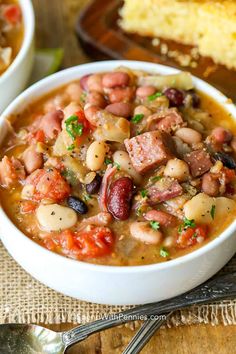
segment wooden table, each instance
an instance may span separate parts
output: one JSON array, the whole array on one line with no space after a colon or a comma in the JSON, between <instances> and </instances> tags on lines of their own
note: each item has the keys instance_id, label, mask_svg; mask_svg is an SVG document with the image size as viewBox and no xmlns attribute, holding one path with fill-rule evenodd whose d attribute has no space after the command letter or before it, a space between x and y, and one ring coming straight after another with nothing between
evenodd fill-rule
<instances>
[{"instance_id":1,"label":"wooden table","mask_svg":"<svg viewBox=\"0 0 236 354\"><path fill-rule=\"evenodd\" d=\"M64 47L65 53L63 67L67 67L86 62L91 61L84 53L78 44L74 31L75 22L80 10L88 0L33 0L36 14L36 40L37 46L41 48L54 47ZM187 326L160 330L152 339L143 351L143 354L198 354L202 353L207 354L213 354L217 353L224 354L232 354L236 353L236 327L232 326L225 327L221 325L214 327L202 324L201 325ZM82 354L119 354L135 333L130 329L122 326L95 335L71 349L68 353L73 354L77 353ZM65 330L74 327L69 324L62 324L60 325L51 325L50 328L57 331Z\"/></svg>"}]
</instances>

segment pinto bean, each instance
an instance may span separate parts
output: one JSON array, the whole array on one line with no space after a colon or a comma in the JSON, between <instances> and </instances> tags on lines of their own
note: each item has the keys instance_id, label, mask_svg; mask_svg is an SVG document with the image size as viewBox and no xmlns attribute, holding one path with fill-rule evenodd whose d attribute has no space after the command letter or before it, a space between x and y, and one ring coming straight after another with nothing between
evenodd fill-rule
<instances>
[{"instance_id":1,"label":"pinto bean","mask_svg":"<svg viewBox=\"0 0 236 354\"><path fill-rule=\"evenodd\" d=\"M86 74L88 75L83 75L85 76L81 77L80 81L80 85L82 89L82 90L87 91L88 91L88 78L92 75L90 74Z\"/></svg>"},{"instance_id":2,"label":"pinto bean","mask_svg":"<svg viewBox=\"0 0 236 354\"><path fill-rule=\"evenodd\" d=\"M223 143L227 143L227 142L231 141L232 137L232 133L229 130L222 127L215 127L212 132L212 136L214 137L216 141L223 144Z\"/></svg>"},{"instance_id":3,"label":"pinto bean","mask_svg":"<svg viewBox=\"0 0 236 354\"><path fill-rule=\"evenodd\" d=\"M149 222L132 222L130 226L130 232L132 237L138 240L147 244L150 244L155 245L160 243L163 237L162 233L158 230L153 230L150 226Z\"/></svg>"},{"instance_id":4,"label":"pinto bean","mask_svg":"<svg viewBox=\"0 0 236 354\"><path fill-rule=\"evenodd\" d=\"M151 221L155 221L159 222L161 226L167 227L170 226L174 226L176 223L176 218L172 215L163 211L159 210L149 210L144 216L145 219Z\"/></svg>"},{"instance_id":5,"label":"pinto bean","mask_svg":"<svg viewBox=\"0 0 236 354\"><path fill-rule=\"evenodd\" d=\"M72 101L74 101L79 102L81 97L82 91L80 84L81 83L75 82L70 84L69 84L66 89L66 92L69 96Z\"/></svg>"},{"instance_id":6,"label":"pinto bean","mask_svg":"<svg viewBox=\"0 0 236 354\"><path fill-rule=\"evenodd\" d=\"M98 122L97 113L100 109L100 108L96 106L92 106L88 105L89 106L85 106L84 113L86 118L92 125L97 126L97 120Z\"/></svg>"},{"instance_id":7,"label":"pinto bean","mask_svg":"<svg viewBox=\"0 0 236 354\"><path fill-rule=\"evenodd\" d=\"M180 181L185 181L189 178L190 172L189 173L189 168L186 162L182 160L175 158L177 159L172 159L168 161L166 166L164 170L164 175L170 177L178 179Z\"/></svg>"},{"instance_id":8,"label":"pinto bean","mask_svg":"<svg viewBox=\"0 0 236 354\"><path fill-rule=\"evenodd\" d=\"M124 72L113 72L109 73L103 75L102 82L103 86L107 88L112 88L122 86L127 86L129 83L130 78L128 74Z\"/></svg>"},{"instance_id":9,"label":"pinto bean","mask_svg":"<svg viewBox=\"0 0 236 354\"><path fill-rule=\"evenodd\" d=\"M202 138L201 134L197 131L193 129L189 128L181 128L176 131L175 135L181 139L184 142L188 144L196 144L201 142Z\"/></svg>"},{"instance_id":10,"label":"pinto bean","mask_svg":"<svg viewBox=\"0 0 236 354\"><path fill-rule=\"evenodd\" d=\"M106 105L106 101L103 95L100 93L96 91L91 91L86 97L86 103L88 103L94 106L101 107L99 108L104 108Z\"/></svg>"},{"instance_id":11,"label":"pinto bean","mask_svg":"<svg viewBox=\"0 0 236 354\"><path fill-rule=\"evenodd\" d=\"M216 197L219 193L220 186L219 181L218 179L214 178L214 175L210 173L205 173L202 179L202 191L208 195L214 197Z\"/></svg>"},{"instance_id":12,"label":"pinto bean","mask_svg":"<svg viewBox=\"0 0 236 354\"><path fill-rule=\"evenodd\" d=\"M133 189L133 183L131 179L127 177L121 177L112 183L110 187L110 190L107 203L108 209L108 210L113 216L115 218L119 220L125 220L129 218L131 208L131 204Z\"/></svg>"},{"instance_id":13,"label":"pinto bean","mask_svg":"<svg viewBox=\"0 0 236 354\"><path fill-rule=\"evenodd\" d=\"M140 86L142 87L138 87L136 91L136 96L140 98L145 98L152 95L156 92L156 88L153 86Z\"/></svg>"},{"instance_id":14,"label":"pinto bean","mask_svg":"<svg viewBox=\"0 0 236 354\"><path fill-rule=\"evenodd\" d=\"M30 174L36 170L41 168L43 165L43 154L36 151L36 146L32 145L31 145L24 151L23 156L23 160L27 173Z\"/></svg>"},{"instance_id":15,"label":"pinto bean","mask_svg":"<svg viewBox=\"0 0 236 354\"><path fill-rule=\"evenodd\" d=\"M50 112L43 116L40 123L39 129L42 129L47 137L50 139L54 139L61 131L62 130L61 123L63 119L64 115L62 111L60 110L55 110L57 111Z\"/></svg>"},{"instance_id":16,"label":"pinto bean","mask_svg":"<svg viewBox=\"0 0 236 354\"><path fill-rule=\"evenodd\" d=\"M119 103L115 103L108 105L105 109L109 112L117 116L128 118L129 117L132 115L132 106L130 103L120 102Z\"/></svg>"},{"instance_id":17,"label":"pinto bean","mask_svg":"<svg viewBox=\"0 0 236 354\"><path fill-rule=\"evenodd\" d=\"M115 88L110 91L108 95L109 99L111 103L124 102L131 102L134 97L134 91L132 87L125 87L123 88Z\"/></svg>"},{"instance_id":18,"label":"pinto bean","mask_svg":"<svg viewBox=\"0 0 236 354\"><path fill-rule=\"evenodd\" d=\"M143 114L145 118L150 117L148 116L152 115L152 111L145 106L144 105L140 105L136 107L135 106L134 115L134 116L138 114Z\"/></svg>"},{"instance_id":19,"label":"pinto bean","mask_svg":"<svg viewBox=\"0 0 236 354\"><path fill-rule=\"evenodd\" d=\"M87 80L87 89L90 91L96 91L102 93L103 93L102 76L101 74L93 74L89 76Z\"/></svg>"}]
</instances>

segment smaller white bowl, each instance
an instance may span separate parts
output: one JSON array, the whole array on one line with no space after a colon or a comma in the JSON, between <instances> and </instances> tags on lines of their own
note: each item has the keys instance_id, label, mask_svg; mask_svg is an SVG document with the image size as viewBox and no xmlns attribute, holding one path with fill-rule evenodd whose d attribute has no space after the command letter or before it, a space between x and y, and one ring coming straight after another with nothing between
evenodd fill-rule
<instances>
[{"instance_id":1,"label":"smaller white bowl","mask_svg":"<svg viewBox=\"0 0 236 354\"><path fill-rule=\"evenodd\" d=\"M0 90L1 94L0 101L0 113L4 110L11 101L25 88L30 76L33 64L34 50L34 39L35 21L33 8L31 0L18 0L23 14L24 32L24 36L21 48L18 54L11 65L9 67L0 77Z\"/></svg>"}]
</instances>

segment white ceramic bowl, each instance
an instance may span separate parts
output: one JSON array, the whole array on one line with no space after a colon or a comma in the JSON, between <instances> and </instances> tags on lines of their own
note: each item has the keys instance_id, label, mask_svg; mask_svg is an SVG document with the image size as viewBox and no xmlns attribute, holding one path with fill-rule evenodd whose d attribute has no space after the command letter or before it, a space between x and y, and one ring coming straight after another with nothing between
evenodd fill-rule
<instances>
[{"instance_id":1,"label":"white ceramic bowl","mask_svg":"<svg viewBox=\"0 0 236 354\"><path fill-rule=\"evenodd\" d=\"M2 112L13 99L25 88L31 73L33 63L34 47L34 34L35 24L34 13L32 4L30 0L19 0L19 1L23 15L24 29L24 35L22 45L20 50L13 62L9 67L0 77L0 112Z\"/></svg>"},{"instance_id":2,"label":"white ceramic bowl","mask_svg":"<svg viewBox=\"0 0 236 354\"><path fill-rule=\"evenodd\" d=\"M0 232L3 243L15 260L28 272L34 277L48 286L64 294L80 299L97 303L118 305L147 303L169 298L187 291L205 281L223 267L236 251L236 222L232 223L221 235L206 245L195 251L177 259L162 263L142 266L122 267L95 265L66 258L49 251L32 241L16 228L0 207ZM71 68L48 77L29 88L16 99L6 110L0 118L0 140L1 142L7 130L7 126L4 122L7 117L14 113L19 112L34 99L43 95L60 86L91 72L108 71L120 65L124 65L133 69L139 69L166 74L177 73L175 69L145 62L127 61L106 61L87 64ZM211 96L222 105L236 118L236 109L234 105L228 103L226 98L218 91L201 80L194 78L194 82L197 88Z\"/></svg>"}]
</instances>

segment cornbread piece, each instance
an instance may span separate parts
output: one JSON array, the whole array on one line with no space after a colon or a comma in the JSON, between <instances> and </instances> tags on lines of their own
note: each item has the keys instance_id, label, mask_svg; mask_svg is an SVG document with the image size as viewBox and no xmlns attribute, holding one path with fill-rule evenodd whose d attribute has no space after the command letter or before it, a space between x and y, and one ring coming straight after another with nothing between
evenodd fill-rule
<instances>
[{"instance_id":1,"label":"cornbread piece","mask_svg":"<svg viewBox=\"0 0 236 354\"><path fill-rule=\"evenodd\" d=\"M166 163L172 156L171 150L172 139L168 134L158 131L153 131L151 132L147 132L137 136L130 139L125 139L125 146L129 154L132 163L134 167L139 173L143 173L153 168Z\"/></svg>"},{"instance_id":2,"label":"cornbread piece","mask_svg":"<svg viewBox=\"0 0 236 354\"><path fill-rule=\"evenodd\" d=\"M236 68L236 0L230 0L149 0L141 1L125 0L123 8L121 10L121 18L120 25L126 31L154 37L161 37L165 39L171 39L186 44L198 46L200 55L209 56L217 63L225 64L229 68Z\"/></svg>"},{"instance_id":3,"label":"cornbread piece","mask_svg":"<svg viewBox=\"0 0 236 354\"><path fill-rule=\"evenodd\" d=\"M166 177L165 177L158 181L152 186L147 189L148 193L148 200L149 204L154 205L174 198L179 196L183 194L183 190L181 186L178 182L178 181L172 178Z\"/></svg>"},{"instance_id":4,"label":"cornbread piece","mask_svg":"<svg viewBox=\"0 0 236 354\"><path fill-rule=\"evenodd\" d=\"M188 164L190 168L191 173L193 177L197 177L202 175L209 170L212 166L213 165L211 161L210 156L206 151L202 150L197 150L190 153L185 156L185 160Z\"/></svg>"}]
</instances>

